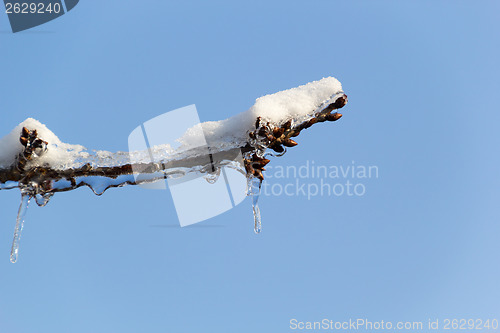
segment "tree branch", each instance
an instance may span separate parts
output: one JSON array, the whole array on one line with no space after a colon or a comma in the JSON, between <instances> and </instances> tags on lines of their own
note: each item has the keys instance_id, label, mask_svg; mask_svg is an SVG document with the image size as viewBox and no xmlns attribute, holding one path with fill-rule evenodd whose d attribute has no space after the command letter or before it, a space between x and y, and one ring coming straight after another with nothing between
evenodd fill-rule
<instances>
[{"instance_id":1,"label":"tree branch","mask_svg":"<svg viewBox=\"0 0 500 333\"><path fill-rule=\"evenodd\" d=\"M343 107L347 102L347 95L341 95L332 103L320 107L314 111L311 117L297 124L288 121L278 126L273 126L269 123L263 123L261 116L256 119L255 130L248 133L248 141L240 147L235 147L222 151L217 151L211 154L211 162L207 163L206 156L196 156L196 150L185 154L190 157L158 163L129 164L107 167L92 167L89 163L79 168L72 168L64 170L53 169L49 166L36 166L28 169L29 162L33 161L46 149L48 143L38 138L36 129L23 128L20 134L20 141L25 148L16 158L16 162L8 169L0 169L0 183L18 182L20 186L31 184L36 184L32 190L36 193L51 193L67 191L86 185L92 187L86 180L90 177L104 177L115 180L122 176L129 176L140 170L141 174L151 175L141 180L137 180L130 177L108 187L120 187L128 184L135 185L167 178L170 174L174 175L182 169L190 169L198 167L198 171L209 172L224 165L228 161L233 161L240 152L245 157L244 164L247 175L251 175L263 180L264 166L270 161L264 157L264 153L267 148L271 149L278 153L283 153L286 147L292 147L298 144L291 138L296 137L304 130L317 123L338 120L342 115L334 111Z\"/></svg>"}]
</instances>

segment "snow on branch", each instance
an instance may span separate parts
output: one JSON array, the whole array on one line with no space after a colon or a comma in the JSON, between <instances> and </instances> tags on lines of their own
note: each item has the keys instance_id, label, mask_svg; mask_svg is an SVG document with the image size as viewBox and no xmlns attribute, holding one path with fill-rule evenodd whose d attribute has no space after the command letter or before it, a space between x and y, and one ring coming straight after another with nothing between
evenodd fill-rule
<instances>
[{"instance_id":1,"label":"snow on branch","mask_svg":"<svg viewBox=\"0 0 500 333\"><path fill-rule=\"evenodd\" d=\"M304 130L319 122L337 121L342 115L336 111L348 103L339 80L330 77L295 88L262 97L248 110L225 120L201 123L201 128L210 152L210 160L207 164L206 154L194 144L198 140L199 132L188 129L178 140L180 147L174 149L167 143L142 151L123 152L91 151L82 146L64 143L42 123L31 118L27 119L14 128L11 133L0 139L0 189L20 188L23 202L19 211L11 260L16 261L23 214L31 198L35 198L38 205L44 206L54 193L72 190L86 185L99 195L109 188L153 182L171 177L181 177L192 172L207 174L217 173L217 169L229 165L247 176L250 185L249 193L258 193L264 176L264 166L271 161L266 157L283 155L287 148L297 145L295 138ZM235 163L234 157L240 153L243 157L243 163ZM157 159L151 161L152 151ZM138 169L142 177L136 177Z\"/></svg>"},{"instance_id":2,"label":"snow on branch","mask_svg":"<svg viewBox=\"0 0 500 333\"><path fill-rule=\"evenodd\" d=\"M178 168L191 168L197 166L197 148L189 149L190 144L194 139L189 130L179 140L182 144L178 154L167 146L152 148L165 151L162 163L151 163L148 153L144 151L114 153L103 151L92 152L79 145L73 145L64 143L44 125L30 118L21 123L9 134L0 140L0 181L2 188L11 188L34 183L41 187L40 192L55 192L71 189L81 184L76 181L82 177L93 176L115 178L119 176L131 174L133 170L130 160L143 161L139 168L153 173ZM236 148L244 153L261 153L268 148L282 154L285 148L297 145L291 138L296 136L303 130L318 122L338 120L342 115L334 111L346 105L347 99L339 82L333 78L326 78L303 86L259 98L253 107L247 111L226 120L202 123L203 132L217 164L230 159ZM65 179L71 183L66 186L52 186L54 181ZM259 179L261 174L257 172Z\"/></svg>"}]
</instances>

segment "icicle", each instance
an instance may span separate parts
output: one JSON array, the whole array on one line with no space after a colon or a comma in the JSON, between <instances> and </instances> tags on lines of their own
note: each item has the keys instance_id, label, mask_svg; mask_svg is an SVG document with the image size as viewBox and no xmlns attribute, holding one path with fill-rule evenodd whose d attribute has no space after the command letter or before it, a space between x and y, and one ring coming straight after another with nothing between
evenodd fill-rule
<instances>
[{"instance_id":1,"label":"icicle","mask_svg":"<svg viewBox=\"0 0 500 333\"><path fill-rule=\"evenodd\" d=\"M29 204L32 197L30 193L26 191L21 191L21 203L18 212L15 229L13 241L11 251L10 260L13 264L18 260L19 245L25 217L27 210Z\"/></svg>"},{"instance_id":2,"label":"icicle","mask_svg":"<svg viewBox=\"0 0 500 333\"><path fill-rule=\"evenodd\" d=\"M248 179L248 195L252 196L252 201L254 220L254 232L257 234L261 233L262 227L260 209L259 210L258 202L261 190L262 181L256 177L250 176Z\"/></svg>"},{"instance_id":3,"label":"icicle","mask_svg":"<svg viewBox=\"0 0 500 333\"><path fill-rule=\"evenodd\" d=\"M258 234L261 232L262 228L261 216L260 211L258 204L259 195L254 195L253 198L253 205L254 225L254 231L257 235Z\"/></svg>"}]
</instances>

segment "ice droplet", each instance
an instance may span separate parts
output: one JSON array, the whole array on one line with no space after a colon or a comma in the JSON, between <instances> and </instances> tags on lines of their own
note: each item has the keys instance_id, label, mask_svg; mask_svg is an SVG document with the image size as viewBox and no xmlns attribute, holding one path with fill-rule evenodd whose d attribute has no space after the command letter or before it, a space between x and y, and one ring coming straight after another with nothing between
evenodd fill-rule
<instances>
[{"instance_id":1,"label":"ice droplet","mask_svg":"<svg viewBox=\"0 0 500 333\"><path fill-rule=\"evenodd\" d=\"M248 180L248 195L252 196L252 201L254 220L254 231L257 235L261 232L262 228L260 209L258 205L258 202L261 190L262 181L256 177L250 176Z\"/></svg>"},{"instance_id":2,"label":"ice droplet","mask_svg":"<svg viewBox=\"0 0 500 333\"><path fill-rule=\"evenodd\" d=\"M53 195L53 193L49 193L51 192L47 193L37 193L34 198L38 206L43 207L47 205Z\"/></svg>"},{"instance_id":3,"label":"ice droplet","mask_svg":"<svg viewBox=\"0 0 500 333\"><path fill-rule=\"evenodd\" d=\"M220 176L221 172L221 168L216 168L215 171L211 172L207 172L204 176L204 179L210 184L215 184L218 180Z\"/></svg>"},{"instance_id":4,"label":"ice droplet","mask_svg":"<svg viewBox=\"0 0 500 333\"><path fill-rule=\"evenodd\" d=\"M10 261L14 263L18 260L19 245L25 217L27 210L29 204L32 197L28 192L22 191L21 194L21 201L17 217L13 240L10 257Z\"/></svg>"}]
</instances>

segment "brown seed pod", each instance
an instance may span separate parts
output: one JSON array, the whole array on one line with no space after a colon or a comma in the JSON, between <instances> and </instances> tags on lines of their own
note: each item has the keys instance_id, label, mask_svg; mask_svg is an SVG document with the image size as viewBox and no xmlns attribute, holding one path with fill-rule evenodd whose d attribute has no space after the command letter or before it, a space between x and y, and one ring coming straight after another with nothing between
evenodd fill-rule
<instances>
[{"instance_id":1,"label":"brown seed pod","mask_svg":"<svg viewBox=\"0 0 500 333\"><path fill-rule=\"evenodd\" d=\"M252 161L259 161L263 159L264 158L259 157L258 155L254 153L252 156Z\"/></svg>"},{"instance_id":2,"label":"brown seed pod","mask_svg":"<svg viewBox=\"0 0 500 333\"><path fill-rule=\"evenodd\" d=\"M313 118L309 120L304 126L304 128L308 128L315 124L318 121L317 118Z\"/></svg>"},{"instance_id":3,"label":"brown seed pod","mask_svg":"<svg viewBox=\"0 0 500 333\"><path fill-rule=\"evenodd\" d=\"M267 135L267 130L265 129L267 128L261 127L258 132L258 135L264 137Z\"/></svg>"},{"instance_id":4,"label":"brown seed pod","mask_svg":"<svg viewBox=\"0 0 500 333\"><path fill-rule=\"evenodd\" d=\"M275 151L275 152L280 153L284 152L284 147L279 144L276 144L269 147L270 148Z\"/></svg>"},{"instance_id":5,"label":"brown seed pod","mask_svg":"<svg viewBox=\"0 0 500 333\"><path fill-rule=\"evenodd\" d=\"M297 137L300 133L300 131L294 131L291 135L291 137Z\"/></svg>"},{"instance_id":6,"label":"brown seed pod","mask_svg":"<svg viewBox=\"0 0 500 333\"><path fill-rule=\"evenodd\" d=\"M286 139L283 141L283 145L287 147L293 147L297 145L298 143L291 139Z\"/></svg>"},{"instance_id":7,"label":"brown seed pod","mask_svg":"<svg viewBox=\"0 0 500 333\"><path fill-rule=\"evenodd\" d=\"M347 95L344 94L344 95L338 98L333 104L336 109L339 109L345 106L348 100Z\"/></svg>"},{"instance_id":8,"label":"brown seed pod","mask_svg":"<svg viewBox=\"0 0 500 333\"><path fill-rule=\"evenodd\" d=\"M86 163L82 168L82 171L87 172L93 169L92 168L92 167L90 163Z\"/></svg>"},{"instance_id":9,"label":"brown seed pod","mask_svg":"<svg viewBox=\"0 0 500 333\"><path fill-rule=\"evenodd\" d=\"M257 117L255 125L255 127L257 130L260 126L261 121L261 117L259 117L261 116Z\"/></svg>"},{"instance_id":10,"label":"brown seed pod","mask_svg":"<svg viewBox=\"0 0 500 333\"><path fill-rule=\"evenodd\" d=\"M283 135L285 129L284 128L280 128L276 127L273 130L273 135L278 138L279 137L282 135Z\"/></svg>"},{"instance_id":11,"label":"brown seed pod","mask_svg":"<svg viewBox=\"0 0 500 333\"><path fill-rule=\"evenodd\" d=\"M263 159L259 161L253 161L251 164L251 166L255 169L261 169L270 162L268 159Z\"/></svg>"},{"instance_id":12,"label":"brown seed pod","mask_svg":"<svg viewBox=\"0 0 500 333\"><path fill-rule=\"evenodd\" d=\"M254 171L253 175L262 181L263 179L264 181L264 175L263 177L262 171L258 170L254 170Z\"/></svg>"},{"instance_id":13,"label":"brown seed pod","mask_svg":"<svg viewBox=\"0 0 500 333\"><path fill-rule=\"evenodd\" d=\"M267 165L267 164L271 162L269 161L271 160L267 159L264 158L260 160L259 163L263 166Z\"/></svg>"},{"instance_id":14,"label":"brown seed pod","mask_svg":"<svg viewBox=\"0 0 500 333\"><path fill-rule=\"evenodd\" d=\"M253 173L253 166L252 168L250 160L246 159L244 161L244 166L247 173Z\"/></svg>"},{"instance_id":15,"label":"brown seed pod","mask_svg":"<svg viewBox=\"0 0 500 333\"><path fill-rule=\"evenodd\" d=\"M286 130L291 129L292 121L291 119L289 120L282 126L284 130Z\"/></svg>"},{"instance_id":16,"label":"brown seed pod","mask_svg":"<svg viewBox=\"0 0 500 333\"><path fill-rule=\"evenodd\" d=\"M28 143L28 139L25 137L21 136L20 139L21 144L26 147Z\"/></svg>"},{"instance_id":17,"label":"brown seed pod","mask_svg":"<svg viewBox=\"0 0 500 333\"><path fill-rule=\"evenodd\" d=\"M336 107L335 103L331 103L331 104L327 106L324 110L324 112L331 112L336 109Z\"/></svg>"},{"instance_id":18,"label":"brown seed pod","mask_svg":"<svg viewBox=\"0 0 500 333\"><path fill-rule=\"evenodd\" d=\"M332 113L334 114L330 114L326 115L325 119L329 121L335 121L341 118L342 116L342 114L338 113Z\"/></svg>"},{"instance_id":19,"label":"brown seed pod","mask_svg":"<svg viewBox=\"0 0 500 333\"><path fill-rule=\"evenodd\" d=\"M26 164L26 160L24 159L19 159L16 166L19 171L24 171L24 168Z\"/></svg>"},{"instance_id":20,"label":"brown seed pod","mask_svg":"<svg viewBox=\"0 0 500 333\"><path fill-rule=\"evenodd\" d=\"M23 137L28 138L29 134L29 130L25 127L23 127L21 133L21 137Z\"/></svg>"}]
</instances>

